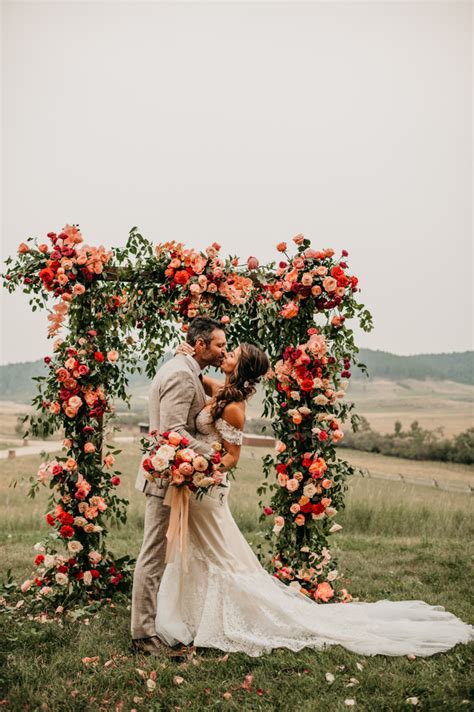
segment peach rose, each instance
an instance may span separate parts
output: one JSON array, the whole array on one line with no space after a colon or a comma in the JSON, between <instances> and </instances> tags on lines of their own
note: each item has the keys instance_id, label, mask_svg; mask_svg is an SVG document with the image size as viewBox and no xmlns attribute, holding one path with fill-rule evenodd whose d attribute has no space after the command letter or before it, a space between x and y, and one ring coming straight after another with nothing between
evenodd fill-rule
<instances>
[{"instance_id":1,"label":"peach rose","mask_svg":"<svg viewBox=\"0 0 474 712\"><path fill-rule=\"evenodd\" d=\"M179 471L174 471L176 472L173 472L172 480L175 485L180 485L184 483L184 475L178 472Z\"/></svg>"},{"instance_id":2,"label":"peach rose","mask_svg":"<svg viewBox=\"0 0 474 712\"><path fill-rule=\"evenodd\" d=\"M85 289L84 285L78 283L76 284L75 284L72 291L75 296L81 295L85 293L86 290Z\"/></svg>"},{"instance_id":3,"label":"peach rose","mask_svg":"<svg viewBox=\"0 0 474 712\"><path fill-rule=\"evenodd\" d=\"M302 276L301 281L303 285L308 287L312 285L313 281L313 276L309 273L304 273Z\"/></svg>"},{"instance_id":4,"label":"peach rose","mask_svg":"<svg viewBox=\"0 0 474 712\"><path fill-rule=\"evenodd\" d=\"M193 466L196 471L201 472L205 472L207 469L208 465L207 461L203 456L199 455L193 459Z\"/></svg>"},{"instance_id":5,"label":"peach rose","mask_svg":"<svg viewBox=\"0 0 474 712\"><path fill-rule=\"evenodd\" d=\"M321 503L326 509L331 503L331 498L325 497L321 499Z\"/></svg>"},{"instance_id":6,"label":"peach rose","mask_svg":"<svg viewBox=\"0 0 474 712\"><path fill-rule=\"evenodd\" d=\"M77 468L77 463L75 459L73 458L69 458L66 460L65 467L70 471L75 471Z\"/></svg>"},{"instance_id":7,"label":"peach rose","mask_svg":"<svg viewBox=\"0 0 474 712\"><path fill-rule=\"evenodd\" d=\"M287 243L285 242L279 242L276 247L279 252L285 252L287 249Z\"/></svg>"},{"instance_id":8,"label":"peach rose","mask_svg":"<svg viewBox=\"0 0 474 712\"><path fill-rule=\"evenodd\" d=\"M297 245L301 245L305 239L303 234L298 234L293 238L293 242Z\"/></svg>"},{"instance_id":9,"label":"peach rose","mask_svg":"<svg viewBox=\"0 0 474 712\"><path fill-rule=\"evenodd\" d=\"M328 479L323 479L321 485L326 489L328 489L332 487L332 480Z\"/></svg>"},{"instance_id":10,"label":"peach rose","mask_svg":"<svg viewBox=\"0 0 474 712\"><path fill-rule=\"evenodd\" d=\"M168 436L168 440L171 445L179 445L181 441L182 437L180 434L175 431L171 431Z\"/></svg>"},{"instance_id":11,"label":"peach rose","mask_svg":"<svg viewBox=\"0 0 474 712\"><path fill-rule=\"evenodd\" d=\"M96 448L94 444L90 442L86 442L84 446L84 451L87 455L88 454L95 452Z\"/></svg>"},{"instance_id":12,"label":"peach rose","mask_svg":"<svg viewBox=\"0 0 474 712\"><path fill-rule=\"evenodd\" d=\"M68 401L68 405L76 410L77 410L81 407L82 403L82 399L78 396L72 396Z\"/></svg>"},{"instance_id":13,"label":"peach rose","mask_svg":"<svg viewBox=\"0 0 474 712\"><path fill-rule=\"evenodd\" d=\"M295 524L298 526L303 526L305 523L305 516L302 514L298 514L295 519Z\"/></svg>"},{"instance_id":14,"label":"peach rose","mask_svg":"<svg viewBox=\"0 0 474 712\"><path fill-rule=\"evenodd\" d=\"M323 276L323 277L327 274L328 270L328 268L327 267L323 265L319 265L315 270L316 274L319 276Z\"/></svg>"},{"instance_id":15,"label":"peach rose","mask_svg":"<svg viewBox=\"0 0 474 712\"><path fill-rule=\"evenodd\" d=\"M194 470L193 469L192 465L188 462L184 462L179 465L179 466L178 470L179 474L185 477L188 476L192 475ZM175 479L174 477L173 475L173 479Z\"/></svg>"},{"instance_id":16,"label":"peach rose","mask_svg":"<svg viewBox=\"0 0 474 712\"><path fill-rule=\"evenodd\" d=\"M44 254L48 252L49 250L49 248L47 244L43 243L41 243L38 248L40 252Z\"/></svg>"},{"instance_id":17,"label":"peach rose","mask_svg":"<svg viewBox=\"0 0 474 712\"><path fill-rule=\"evenodd\" d=\"M186 449L179 450L176 455L181 459L187 463L191 463L195 456L195 452L188 448L184 448Z\"/></svg>"},{"instance_id":18,"label":"peach rose","mask_svg":"<svg viewBox=\"0 0 474 712\"><path fill-rule=\"evenodd\" d=\"M110 363L114 363L118 360L119 356L119 355L118 351L114 350L111 350L107 352L107 359Z\"/></svg>"},{"instance_id":19,"label":"peach rose","mask_svg":"<svg viewBox=\"0 0 474 712\"><path fill-rule=\"evenodd\" d=\"M297 412L292 415L292 420L294 424L299 425L302 421L303 418L301 414Z\"/></svg>"},{"instance_id":20,"label":"peach rose","mask_svg":"<svg viewBox=\"0 0 474 712\"><path fill-rule=\"evenodd\" d=\"M113 455L109 454L104 457L104 463L105 467L109 468L112 467L115 462Z\"/></svg>"},{"instance_id":21,"label":"peach rose","mask_svg":"<svg viewBox=\"0 0 474 712\"><path fill-rule=\"evenodd\" d=\"M337 443L338 442L344 437L344 432L338 429L333 431L332 432L332 438L333 442Z\"/></svg>"},{"instance_id":22,"label":"peach rose","mask_svg":"<svg viewBox=\"0 0 474 712\"><path fill-rule=\"evenodd\" d=\"M323 281L323 286L325 290L329 293L335 291L335 290L337 286L337 282L334 278L330 277L326 277Z\"/></svg>"},{"instance_id":23,"label":"peach rose","mask_svg":"<svg viewBox=\"0 0 474 712\"><path fill-rule=\"evenodd\" d=\"M288 480L286 484L286 488L291 492L295 492L299 487L299 483L297 479L292 478Z\"/></svg>"},{"instance_id":24,"label":"peach rose","mask_svg":"<svg viewBox=\"0 0 474 712\"><path fill-rule=\"evenodd\" d=\"M292 301L283 307L284 308L280 311L280 315L287 319L293 318L298 314L299 310L299 305Z\"/></svg>"},{"instance_id":25,"label":"peach rose","mask_svg":"<svg viewBox=\"0 0 474 712\"><path fill-rule=\"evenodd\" d=\"M303 476L302 472L299 471L294 474L294 479L295 479L299 482L301 482L303 480Z\"/></svg>"},{"instance_id":26,"label":"peach rose","mask_svg":"<svg viewBox=\"0 0 474 712\"><path fill-rule=\"evenodd\" d=\"M281 441L277 441L275 447L276 452L281 453L285 452L287 448L287 446Z\"/></svg>"},{"instance_id":27,"label":"peach rose","mask_svg":"<svg viewBox=\"0 0 474 712\"><path fill-rule=\"evenodd\" d=\"M316 285L312 287L311 291L312 295L316 297L320 295L321 295L322 291L321 287L318 285Z\"/></svg>"},{"instance_id":28,"label":"peach rose","mask_svg":"<svg viewBox=\"0 0 474 712\"><path fill-rule=\"evenodd\" d=\"M33 581L28 579L24 581L21 586L21 590L24 594L25 593L31 588Z\"/></svg>"},{"instance_id":29,"label":"peach rose","mask_svg":"<svg viewBox=\"0 0 474 712\"><path fill-rule=\"evenodd\" d=\"M85 571L83 577L83 581L85 585L91 585L93 578L92 580L92 575L90 571Z\"/></svg>"},{"instance_id":30,"label":"peach rose","mask_svg":"<svg viewBox=\"0 0 474 712\"><path fill-rule=\"evenodd\" d=\"M323 602L327 602L331 598L334 596L334 592L332 588L329 583L325 582L321 582L318 586L315 594L315 598L322 600Z\"/></svg>"},{"instance_id":31,"label":"peach rose","mask_svg":"<svg viewBox=\"0 0 474 712\"><path fill-rule=\"evenodd\" d=\"M54 402L50 404L49 409L52 414L55 415L59 414L61 410L61 407L59 402Z\"/></svg>"},{"instance_id":32,"label":"peach rose","mask_svg":"<svg viewBox=\"0 0 474 712\"><path fill-rule=\"evenodd\" d=\"M292 514L297 514L300 510L300 505L296 503L294 503L290 506L290 510Z\"/></svg>"},{"instance_id":33,"label":"peach rose","mask_svg":"<svg viewBox=\"0 0 474 712\"><path fill-rule=\"evenodd\" d=\"M285 488L289 478L287 477L289 476L284 473L278 473L278 481L280 485L281 486Z\"/></svg>"}]
</instances>

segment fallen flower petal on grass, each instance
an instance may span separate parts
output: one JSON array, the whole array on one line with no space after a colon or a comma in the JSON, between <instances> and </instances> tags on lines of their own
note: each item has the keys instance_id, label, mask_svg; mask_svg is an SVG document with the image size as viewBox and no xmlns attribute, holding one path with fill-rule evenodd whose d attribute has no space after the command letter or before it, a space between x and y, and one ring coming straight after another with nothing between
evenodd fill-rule
<instances>
[{"instance_id":1,"label":"fallen flower petal on grass","mask_svg":"<svg viewBox=\"0 0 474 712\"><path fill-rule=\"evenodd\" d=\"M420 700L416 697L410 697L406 699L405 702L414 706L418 705L419 701Z\"/></svg>"},{"instance_id":2,"label":"fallen flower petal on grass","mask_svg":"<svg viewBox=\"0 0 474 712\"><path fill-rule=\"evenodd\" d=\"M325 678L328 683L331 684L334 682L335 678L335 677L332 673L328 672L325 674Z\"/></svg>"},{"instance_id":3,"label":"fallen flower petal on grass","mask_svg":"<svg viewBox=\"0 0 474 712\"><path fill-rule=\"evenodd\" d=\"M347 706L355 706L356 704L356 703L355 699L352 699L348 698L344 700L344 704Z\"/></svg>"},{"instance_id":4,"label":"fallen flower petal on grass","mask_svg":"<svg viewBox=\"0 0 474 712\"><path fill-rule=\"evenodd\" d=\"M177 685L179 685L183 683L184 682L184 678L180 676L175 676L174 679L174 683Z\"/></svg>"},{"instance_id":5,"label":"fallen flower petal on grass","mask_svg":"<svg viewBox=\"0 0 474 712\"><path fill-rule=\"evenodd\" d=\"M251 691L251 687L253 679L253 674L249 674L245 676L244 681L241 685L241 688L249 692Z\"/></svg>"},{"instance_id":6,"label":"fallen flower petal on grass","mask_svg":"<svg viewBox=\"0 0 474 712\"><path fill-rule=\"evenodd\" d=\"M146 686L149 691L154 691L156 688L156 681L152 679L147 679L146 682Z\"/></svg>"},{"instance_id":7,"label":"fallen flower petal on grass","mask_svg":"<svg viewBox=\"0 0 474 712\"><path fill-rule=\"evenodd\" d=\"M227 691L228 692L223 693L223 697L226 701L227 700L231 699L232 695L231 693Z\"/></svg>"},{"instance_id":8,"label":"fallen flower petal on grass","mask_svg":"<svg viewBox=\"0 0 474 712\"><path fill-rule=\"evenodd\" d=\"M82 663L86 665L97 665L100 659L99 655L94 657L86 657L82 658Z\"/></svg>"}]
</instances>

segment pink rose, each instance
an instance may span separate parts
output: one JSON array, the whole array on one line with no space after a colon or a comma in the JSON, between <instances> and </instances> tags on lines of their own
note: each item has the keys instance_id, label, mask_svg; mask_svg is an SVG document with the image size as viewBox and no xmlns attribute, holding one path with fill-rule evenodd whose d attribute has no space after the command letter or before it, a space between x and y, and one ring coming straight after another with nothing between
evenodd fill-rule
<instances>
[{"instance_id":1,"label":"pink rose","mask_svg":"<svg viewBox=\"0 0 474 712\"><path fill-rule=\"evenodd\" d=\"M174 471L172 476L172 480L175 485L180 485L184 483L184 476L181 474L176 470L177 471Z\"/></svg>"},{"instance_id":2,"label":"pink rose","mask_svg":"<svg viewBox=\"0 0 474 712\"><path fill-rule=\"evenodd\" d=\"M114 350L111 350L107 352L107 359L110 363L114 363L118 360L119 356L119 355L118 351Z\"/></svg>"},{"instance_id":3,"label":"pink rose","mask_svg":"<svg viewBox=\"0 0 474 712\"><path fill-rule=\"evenodd\" d=\"M275 448L278 453L284 453L287 448L287 447L283 442L279 441L277 441Z\"/></svg>"},{"instance_id":4,"label":"pink rose","mask_svg":"<svg viewBox=\"0 0 474 712\"><path fill-rule=\"evenodd\" d=\"M295 524L298 526L303 526L305 523L305 516L302 514L298 514L295 519Z\"/></svg>"},{"instance_id":5,"label":"pink rose","mask_svg":"<svg viewBox=\"0 0 474 712\"><path fill-rule=\"evenodd\" d=\"M94 444L90 442L87 442L84 446L84 451L87 455L88 454L95 452L96 449Z\"/></svg>"},{"instance_id":6,"label":"pink rose","mask_svg":"<svg viewBox=\"0 0 474 712\"><path fill-rule=\"evenodd\" d=\"M192 463L195 470L199 472L204 472L206 471L208 467L208 463L205 457L199 455L193 459L193 463Z\"/></svg>"},{"instance_id":7,"label":"pink rose","mask_svg":"<svg viewBox=\"0 0 474 712\"><path fill-rule=\"evenodd\" d=\"M286 486L289 492L295 492L299 487L299 483L297 479L293 478L287 481Z\"/></svg>"},{"instance_id":8,"label":"pink rose","mask_svg":"<svg viewBox=\"0 0 474 712\"><path fill-rule=\"evenodd\" d=\"M298 503L294 503L290 506L290 510L292 514L297 514L300 510L300 506Z\"/></svg>"},{"instance_id":9,"label":"pink rose","mask_svg":"<svg viewBox=\"0 0 474 712\"><path fill-rule=\"evenodd\" d=\"M250 257L249 257L247 261L248 269L250 270L254 270L258 269L259 265L259 261L256 257L252 256Z\"/></svg>"},{"instance_id":10,"label":"pink rose","mask_svg":"<svg viewBox=\"0 0 474 712\"><path fill-rule=\"evenodd\" d=\"M194 470L193 466L188 462L184 462L179 465L178 471L183 477L189 476L193 474Z\"/></svg>"},{"instance_id":11,"label":"pink rose","mask_svg":"<svg viewBox=\"0 0 474 712\"><path fill-rule=\"evenodd\" d=\"M293 238L293 242L297 245L301 245L305 239L303 234L299 234Z\"/></svg>"}]
</instances>

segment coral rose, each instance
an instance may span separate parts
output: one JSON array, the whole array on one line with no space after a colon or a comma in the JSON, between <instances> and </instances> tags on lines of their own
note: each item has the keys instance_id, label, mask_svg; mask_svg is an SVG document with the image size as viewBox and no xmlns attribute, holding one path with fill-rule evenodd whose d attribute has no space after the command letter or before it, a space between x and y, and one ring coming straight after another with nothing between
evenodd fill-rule
<instances>
[{"instance_id":1,"label":"coral rose","mask_svg":"<svg viewBox=\"0 0 474 712\"><path fill-rule=\"evenodd\" d=\"M323 286L325 290L329 293L334 291L335 290L337 286L337 282L334 278L330 277L326 277L323 281Z\"/></svg>"},{"instance_id":2,"label":"coral rose","mask_svg":"<svg viewBox=\"0 0 474 712\"><path fill-rule=\"evenodd\" d=\"M171 431L168 435L167 439L171 445L178 445L181 443L182 437L179 433L175 431Z\"/></svg>"},{"instance_id":3,"label":"coral rose","mask_svg":"<svg viewBox=\"0 0 474 712\"><path fill-rule=\"evenodd\" d=\"M325 582L321 582L318 586L315 594L315 598L324 601L322 602L326 602L334 596L334 592L332 588L329 583Z\"/></svg>"},{"instance_id":4,"label":"coral rose","mask_svg":"<svg viewBox=\"0 0 474 712\"><path fill-rule=\"evenodd\" d=\"M118 360L119 356L119 354L117 350L111 350L107 352L107 359L110 363L114 363Z\"/></svg>"},{"instance_id":5,"label":"coral rose","mask_svg":"<svg viewBox=\"0 0 474 712\"><path fill-rule=\"evenodd\" d=\"M299 305L292 301L283 307L284 308L280 311L280 315L287 319L293 318L298 314L299 310Z\"/></svg>"},{"instance_id":6,"label":"coral rose","mask_svg":"<svg viewBox=\"0 0 474 712\"><path fill-rule=\"evenodd\" d=\"M303 234L299 234L293 238L293 242L297 245L301 245L305 239Z\"/></svg>"},{"instance_id":7,"label":"coral rose","mask_svg":"<svg viewBox=\"0 0 474 712\"><path fill-rule=\"evenodd\" d=\"M276 245L278 252L285 252L287 249L287 243L285 242L281 242Z\"/></svg>"}]
</instances>

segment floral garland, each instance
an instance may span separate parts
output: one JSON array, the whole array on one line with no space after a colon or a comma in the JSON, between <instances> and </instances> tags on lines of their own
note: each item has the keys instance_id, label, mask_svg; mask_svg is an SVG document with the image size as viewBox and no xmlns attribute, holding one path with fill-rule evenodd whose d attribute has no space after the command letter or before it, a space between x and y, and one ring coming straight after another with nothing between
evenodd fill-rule
<instances>
[{"instance_id":1,"label":"floral garland","mask_svg":"<svg viewBox=\"0 0 474 712\"><path fill-rule=\"evenodd\" d=\"M265 479L258 493L273 492L270 504L262 508L262 518L273 516L273 530L268 536L273 554L271 563L274 575L318 601L350 600L329 550L328 536L341 528L333 519L343 507L344 481L355 470L336 456L336 443L343 437L342 424L350 415L354 426L358 417L351 415L352 405L344 402L345 386L358 350L344 321L356 316L364 330L372 329L370 313L356 301L357 278L347 273L346 250L337 261L331 248L316 252L301 234L294 238L297 254L290 258L286 242L276 247L286 260L263 267L252 256L243 267L235 257L222 260L217 242L201 253L174 242L153 246L133 228L125 248L110 250L85 246L78 225L66 225L60 233L47 233L52 246L29 239L20 245L16 262L9 258L3 285L10 291L20 288L30 295L31 309L44 308L52 296L56 301L49 316L49 335L54 337L68 316L69 336L53 343L53 356L44 357L49 372L39 380L39 394L33 401L39 413L30 419L31 433L64 431L63 455L41 465L30 490L33 496L40 486L50 486L53 497L45 519L51 530L45 541L36 545L35 573L20 586L25 601L41 610L58 610L101 601L130 588L133 562L127 557L117 560L107 549L107 522L111 519L125 523L127 502L116 494L121 473L114 468L117 451L104 443L104 433L114 411L113 402L116 397L127 400L127 374L136 370L140 352L147 360L147 374L153 374L166 347L196 314L205 313L227 324L229 341L251 340L265 348L275 363L273 376L266 382L265 414L273 417L278 444L275 455L264 458ZM139 329L138 342L132 334Z\"/></svg>"}]
</instances>

